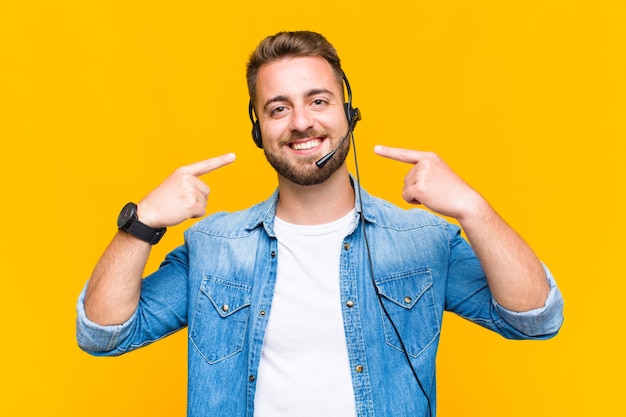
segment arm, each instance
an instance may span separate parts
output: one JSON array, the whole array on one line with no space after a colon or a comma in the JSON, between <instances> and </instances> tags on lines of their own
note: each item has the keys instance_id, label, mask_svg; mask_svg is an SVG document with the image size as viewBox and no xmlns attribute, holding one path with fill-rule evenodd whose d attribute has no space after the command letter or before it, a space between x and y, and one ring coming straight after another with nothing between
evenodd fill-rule
<instances>
[{"instance_id":1,"label":"arm","mask_svg":"<svg viewBox=\"0 0 626 417\"><path fill-rule=\"evenodd\" d=\"M460 178L436 155L432 153L381 146L377 146L374 151L382 156L414 165L405 178L403 197L408 203L421 204L439 214L457 219L464 230L485 272L489 287L495 300L506 309L519 312L527 311L544 306L550 290L542 264L532 250L521 238L496 212L483 197Z\"/></svg>"},{"instance_id":2,"label":"arm","mask_svg":"<svg viewBox=\"0 0 626 417\"><path fill-rule=\"evenodd\" d=\"M100 325L114 325L123 323L130 318L137 307L140 295L143 270L150 253L151 245L123 232L118 232L97 263L87 286L84 303L86 316L92 321ZM232 162L235 158L233 154L228 154L198 162L178 169L161 184L138 203L137 212L140 221L154 228L173 226L191 218L204 216L210 189L198 177Z\"/></svg>"}]
</instances>

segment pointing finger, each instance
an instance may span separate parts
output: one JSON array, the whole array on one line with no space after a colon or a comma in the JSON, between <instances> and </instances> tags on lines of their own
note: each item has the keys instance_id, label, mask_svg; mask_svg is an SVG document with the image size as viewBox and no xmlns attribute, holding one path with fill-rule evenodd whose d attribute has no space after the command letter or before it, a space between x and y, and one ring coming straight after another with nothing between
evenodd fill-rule
<instances>
[{"instance_id":1,"label":"pointing finger","mask_svg":"<svg viewBox=\"0 0 626 417\"><path fill-rule=\"evenodd\" d=\"M205 174L231 163L235 160L236 157L234 153L229 153L217 157L211 158L188 165L180 168L180 170L191 175L198 177Z\"/></svg>"},{"instance_id":2,"label":"pointing finger","mask_svg":"<svg viewBox=\"0 0 626 417\"><path fill-rule=\"evenodd\" d=\"M427 153L421 151L398 148L390 147L388 146L378 145L374 147L374 151L379 155L384 157L398 161L407 163L414 164L418 163Z\"/></svg>"}]
</instances>

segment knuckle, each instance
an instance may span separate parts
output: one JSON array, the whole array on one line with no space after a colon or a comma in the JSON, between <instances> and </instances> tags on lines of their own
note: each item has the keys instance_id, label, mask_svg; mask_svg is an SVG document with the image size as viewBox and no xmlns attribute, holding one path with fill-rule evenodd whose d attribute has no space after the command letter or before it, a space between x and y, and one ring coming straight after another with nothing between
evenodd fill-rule
<instances>
[{"instance_id":1,"label":"knuckle","mask_svg":"<svg viewBox=\"0 0 626 417\"><path fill-rule=\"evenodd\" d=\"M438 157L436 153L429 151L430 152L426 152L425 155L424 160L427 161L434 161L438 159Z\"/></svg>"},{"instance_id":2,"label":"knuckle","mask_svg":"<svg viewBox=\"0 0 626 417\"><path fill-rule=\"evenodd\" d=\"M186 166L182 166L177 168L174 170L174 175L180 176L185 174L187 170L187 168Z\"/></svg>"}]
</instances>

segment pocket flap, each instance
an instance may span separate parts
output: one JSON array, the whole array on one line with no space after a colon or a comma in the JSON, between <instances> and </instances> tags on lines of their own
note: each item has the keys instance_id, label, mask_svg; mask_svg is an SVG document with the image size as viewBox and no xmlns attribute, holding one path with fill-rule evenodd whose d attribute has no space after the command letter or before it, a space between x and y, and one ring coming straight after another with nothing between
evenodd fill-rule
<instances>
[{"instance_id":1,"label":"pocket flap","mask_svg":"<svg viewBox=\"0 0 626 417\"><path fill-rule=\"evenodd\" d=\"M413 271L387 276L376 283L380 294L397 305L407 309L411 309L425 292L429 288L432 286L432 277L430 269L422 269Z\"/></svg>"},{"instance_id":2,"label":"pocket flap","mask_svg":"<svg viewBox=\"0 0 626 417\"><path fill-rule=\"evenodd\" d=\"M209 277L202 282L201 290L210 300L216 310L222 317L226 317L245 307L250 305L252 290L250 286L235 282L225 280L215 277Z\"/></svg>"}]
</instances>

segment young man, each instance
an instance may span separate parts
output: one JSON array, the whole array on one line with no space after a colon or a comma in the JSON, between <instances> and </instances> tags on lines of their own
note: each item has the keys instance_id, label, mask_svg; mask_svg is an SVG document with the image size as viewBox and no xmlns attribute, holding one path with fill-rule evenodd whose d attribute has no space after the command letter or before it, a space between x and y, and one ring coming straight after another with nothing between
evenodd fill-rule
<instances>
[{"instance_id":1,"label":"young man","mask_svg":"<svg viewBox=\"0 0 626 417\"><path fill-rule=\"evenodd\" d=\"M278 189L270 199L242 212L213 214L185 232L185 244L170 253L158 271L143 280L141 275L152 246L164 233L165 228L204 214L210 189L197 177L234 161L234 155L228 154L180 168L137 204L128 204L120 215L119 231L99 261L78 303L78 340L81 347L94 355L118 355L153 342L187 326L189 335L189 382L188 415L283 416L426 416L435 414L435 360L444 310L452 311L510 339L545 339L556 335L562 322L562 298L550 274L522 240L474 189L461 180L435 154L377 146L378 155L411 164L403 194L405 200L458 220L471 244L462 239L459 228L423 210L402 210L361 190L348 172L345 161L349 148L349 135L360 115L344 101L343 73L335 50L321 35L310 32L288 32L265 38L250 58L247 75L253 113L253 136L278 174ZM333 155L320 167L316 162L327 155Z\"/></svg>"}]
</instances>

